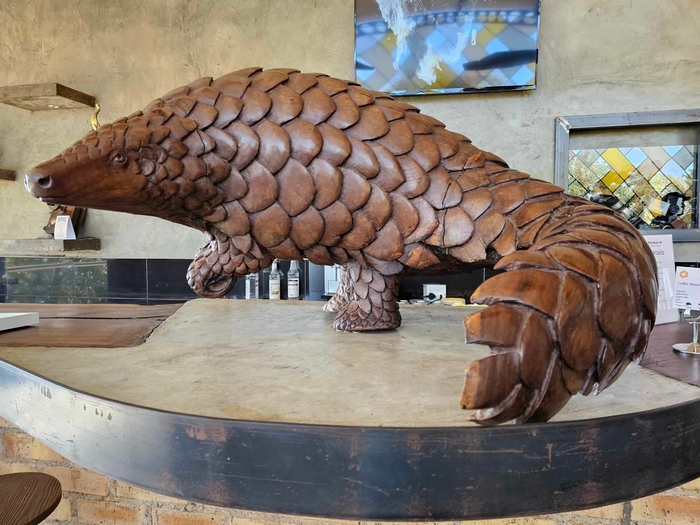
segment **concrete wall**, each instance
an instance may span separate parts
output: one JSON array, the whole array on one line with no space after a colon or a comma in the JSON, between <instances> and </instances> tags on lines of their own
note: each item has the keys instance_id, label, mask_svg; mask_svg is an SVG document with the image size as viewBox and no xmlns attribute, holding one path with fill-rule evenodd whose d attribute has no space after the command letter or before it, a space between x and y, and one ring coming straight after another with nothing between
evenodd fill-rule
<instances>
[{"instance_id":1,"label":"concrete wall","mask_svg":"<svg viewBox=\"0 0 700 525\"><path fill-rule=\"evenodd\" d=\"M56 81L97 95L103 107L101 119L104 123L141 108L155 97L203 75L218 75L250 65L295 67L349 78L353 77L353 0L109 0L3 0L0 4L0 85ZM564 115L700 107L700 40L692 29L700 26L700 15L695 0L543 0L537 91L492 95L462 95L416 98L409 101L473 139L475 143L506 158L515 167L547 180L553 180L554 117ZM90 109L32 113L0 104L0 167L14 169L21 173L34 164L54 155L89 130ZM154 219L94 211L89 214L86 234L102 237L104 257L191 257L203 241L201 234ZM47 207L31 198L19 183L0 182L0 239L40 237L47 218Z\"/></svg>"}]
</instances>

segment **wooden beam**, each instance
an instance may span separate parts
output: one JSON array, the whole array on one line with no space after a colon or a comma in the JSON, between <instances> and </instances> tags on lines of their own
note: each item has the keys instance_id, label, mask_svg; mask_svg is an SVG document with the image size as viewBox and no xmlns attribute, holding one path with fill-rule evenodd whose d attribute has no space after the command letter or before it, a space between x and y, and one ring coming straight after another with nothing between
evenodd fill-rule
<instances>
[{"instance_id":1,"label":"wooden beam","mask_svg":"<svg viewBox=\"0 0 700 525\"><path fill-rule=\"evenodd\" d=\"M94 96L79 91L57 83L46 83L42 84L32 84L0 87L0 103L6 104L31 111L35 111L59 109L77 109L95 106L96 100Z\"/></svg>"},{"instance_id":2,"label":"wooden beam","mask_svg":"<svg viewBox=\"0 0 700 525\"><path fill-rule=\"evenodd\" d=\"M2 169L0 169L0 180L7 181L15 181L16 179L16 172L12 170Z\"/></svg>"}]
</instances>

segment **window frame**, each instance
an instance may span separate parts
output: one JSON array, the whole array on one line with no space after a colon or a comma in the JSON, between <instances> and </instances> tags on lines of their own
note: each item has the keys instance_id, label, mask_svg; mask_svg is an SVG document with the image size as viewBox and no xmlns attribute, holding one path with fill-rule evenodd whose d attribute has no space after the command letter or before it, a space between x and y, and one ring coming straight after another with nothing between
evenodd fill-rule
<instances>
[{"instance_id":1,"label":"window frame","mask_svg":"<svg viewBox=\"0 0 700 525\"><path fill-rule=\"evenodd\" d=\"M700 153L700 108L694 109L606 114L571 116L555 117L555 146L554 183L567 191L568 183L570 137L571 131L654 126L695 124L695 131L696 143L693 178L695 187L693 196L696 216L696 222L700 223L700 184L698 178L700 171L699 161ZM645 235L651 235L672 234L674 242L700 242L700 228L682 230L670 229L659 229L639 230Z\"/></svg>"}]
</instances>

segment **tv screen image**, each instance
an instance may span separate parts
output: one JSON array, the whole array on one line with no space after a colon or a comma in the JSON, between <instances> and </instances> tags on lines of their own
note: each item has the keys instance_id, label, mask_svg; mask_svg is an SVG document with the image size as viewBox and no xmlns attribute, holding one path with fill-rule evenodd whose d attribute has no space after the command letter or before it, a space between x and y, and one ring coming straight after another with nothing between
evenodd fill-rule
<instances>
[{"instance_id":1,"label":"tv screen image","mask_svg":"<svg viewBox=\"0 0 700 525\"><path fill-rule=\"evenodd\" d=\"M539 0L356 0L356 35L355 58L356 80L367 88L397 95L408 95L468 92L490 90L518 90L535 88L540 10Z\"/></svg>"}]
</instances>

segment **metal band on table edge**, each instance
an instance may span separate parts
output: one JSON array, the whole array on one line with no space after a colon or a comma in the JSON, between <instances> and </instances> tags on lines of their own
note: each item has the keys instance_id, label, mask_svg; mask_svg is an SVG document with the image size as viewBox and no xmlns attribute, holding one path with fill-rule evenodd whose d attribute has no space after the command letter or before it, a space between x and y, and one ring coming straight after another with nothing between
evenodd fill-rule
<instances>
[{"instance_id":1,"label":"metal band on table edge","mask_svg":"<svg viewBox=\"0 0 700 525\"><path fill-rule=\"evenodd\" d=\"M78 465L137 486L169 496L212 505L258 511L343 519L426 521L507 517L571 511L642 497L683 483L700 476L700 457L694 444L700 441L700 399L675 406L638 413L589 420L492 428L465 427L407 428L351 427L233 420L181 414L137 406L79 392L0 359L0 415Z\"/></svg>"}]
</instances>

